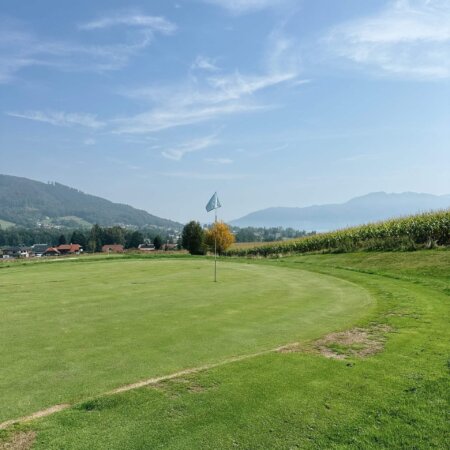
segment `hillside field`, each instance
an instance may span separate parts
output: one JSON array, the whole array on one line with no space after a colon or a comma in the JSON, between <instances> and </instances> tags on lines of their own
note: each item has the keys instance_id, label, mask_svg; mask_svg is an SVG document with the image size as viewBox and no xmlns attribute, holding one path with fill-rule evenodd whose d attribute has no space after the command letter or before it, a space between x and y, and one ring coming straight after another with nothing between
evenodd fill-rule
<instances>
[{"instance_id":1,"label":"hillside field","mask_svg":"<svg viewBox=\"0 0 450 450\"><path fill-rule=\"evenodd\" d=\"M429 250L409 252L301 255L271 260L224 259L219 261L219 283L212 283L212 260L202 257L139 257L88 258L32 263L0 263L0 424L0 450L22 441L22 448L44 449L241 448L317 449L416 448L445 448L448 441L449 349L450 250ZM8 422L63 403L65 410L37 420L14 424ZM140 387L129 385L141 381Z\"/></svg>"}]
</instances>

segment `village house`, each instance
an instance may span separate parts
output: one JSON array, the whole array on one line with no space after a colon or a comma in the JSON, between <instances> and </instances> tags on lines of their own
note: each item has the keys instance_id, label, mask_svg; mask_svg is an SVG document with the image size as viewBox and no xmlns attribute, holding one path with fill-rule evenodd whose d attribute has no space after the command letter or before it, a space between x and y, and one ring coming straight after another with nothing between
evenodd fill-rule
<instances>
[{"instance_id":1,"label":"village house","mask_svg":"<svg viewBox=\"0 0 450 450\"><path fill-rule=\"evenodd\" d=\"M45 250L45 252L41 255L44 256L59 256L60 254L60 253L56 247L50 247Z\"/></svg>"},{"instance_id":2,"label":"village house","mask_svg":"<svg viewBox=\"0 0 450 450\"><path fill-rule=\"evenodd\" d=\"M146 244L140 244L138 247L139 250L142 251L154 251L155 249L155 248L154 244L148 243L144 243Z\"/></svg>"},{"instance_id":3,"label":"village house","mask_svg":"<svg viewBox=\"0 0 450 450\"><path fill-rule=\"evenodd\" d=\"M74 254L78 254L83 251L82 250L81 246L78 244L63 244L56 247L59 252L61 255Z\"/></svg>"},{"instance_id":4,"label":"village house","mask_svg":"<svg viewBox=\"0 0 450 450\"><path fill-rule=\"evenodd\" d=\"M102 252L111 253L122 253L124 252L124 248L123 245L119 244L108 244L102 246Z\"/></svg>"}]
</instances>

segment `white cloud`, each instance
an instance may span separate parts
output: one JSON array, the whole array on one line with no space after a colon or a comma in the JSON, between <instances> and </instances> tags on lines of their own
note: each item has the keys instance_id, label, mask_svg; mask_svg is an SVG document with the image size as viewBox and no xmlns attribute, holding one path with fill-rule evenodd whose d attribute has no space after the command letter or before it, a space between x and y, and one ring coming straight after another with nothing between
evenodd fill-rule
<instances>
[{"instance_id":1,"label":"white cloud","mask_svg":"<svg viewBox=\"0 0 450 450\"><path fill-rule=\"evenodd\" d=\"M160 174L168 177L182 178L202 180L233 180L246 178L249 176L246 174L220 173L208 173L186 172L164 172Z\"/></svg>"},{"instance_id":2,"label":"white cloud","mask_svg":"<svg viewBox=\"0 0 450 450\"><path fill-rule=\"evenodd\" d=\"M143 28L165 34L171 34L177 29L176 25L164 18L159 16L150 16L141 14L137 12L132 12L126 11L124 12L102 17L96 20L88 22L79 26L80 29L89 30L102 29L117 26L125 26Z\"/></svg>"},{"instance_id":3,"label":"white cloud","mask_svg":"<svg viewBox=\"0 0 450 450\"><path fill-rule=\"evenodd\" d=\"M20 118L47 123L57 126L80 126L96 129L105 125L105 123L98 120L96 115L81 113L69 113L58 111L51 111L47 112L41 111L27 111L22 113L16 112L7 112L6 114L10 116Z\"/></svg>"},{"instance_id":4,"label":"white cloud","mask_svg":"<svg viewBox=\"0 0 450 450\"><path fill-rule=\"evenodd\" d=\"M355 63L382 71L382 73L411 78L428 79L441 79L450 77L450 2L441 0L400 0L392 2L378 14L342 24L334 28L327 37L326 41L331 47L334 53Z\"/></svg>"},{"instance_id":5,"label":"white cloud","mask_svg":"<svg viewBox=\"0 0 450 450\"><path fill-rule=\"evenodd\" d=\"M219 68L215 63L215 61L209 58L199 55L191 65L191 69L195 70L197 69L209 71L214 72L219 70Z\"/></svg>"},{"instance_id":6,"label":"white cloud","mask_svg":"<svg viewBox=\"0 0 450 450\"><path fill-rule=\"evenodd\" d=\"M89 138L85 139L83 143L86 145L94 145L96 144L96 140L92 138Z\"/></svg>"},{"instance_id":7,"label":"white cloud","mask_svg":"<svg viewBox=\"0 0 450 450\"><path fill-rule=\"evenodd\" d=\"M93 45L61 40L41 38L28 31L23 30L17 23L0 22L0 83L8 83L14 80L16 73L27 67L36 66L43 66L57 69L63 71L88 71L101 72L121 69L126 66L131 58L149 46L152 42L156 33L167 35L175 32L176 26L162 17L156 17L124 13L120 16L105 17L81 26L85 30L106 28L110 26L122 24L134 28L128 32L123 34L123 43Z\"/></svg>"},{"instance_id":8,"label":"white cloud","mask_svg":"<svg viewBox=\"0 0 450 450\"><path fill-rule=\"evenodd\" d=\"M229 11L234 14L243 14L253 12L270 8L275 8L280 6L289 2L289 0L203 0L204 2L215 5L219 6Z\"/></svg>"},{"instance_id":9,"label":"white cloud","mask_svg":"<svg viewBox=\"0 0 450 450\"><path fill-rule=\"evenodd\" d=\"M215 135L205 137L192 140L164 150L160 153L164 157L176 161L180 161L186 154L203 150L217 144L218 142Z\"/></svg>"},{"instance_id":10,"label":"white cloud","mask_svg":"<svg viewBox=\"0 0 450 450\"><path fill-rule=\"evenodd\" d=\"M141 99L145 98L157 104L150 111L133 116L116 120L116 133L148 133L185 125L193 124L239 113L264 110L269 107L266 105L254 104L252 96L262 90L296 79L296 73L255 75L249 76L236 72L226 75L203 78L200 83L188 84L184 86L154 87L129 91L124 94L132 97Z\"/></svg>"},{"instance_id":11,"label":"white cloud","mask_svg":"<svg viewBox=\"0 0 450 450\"><path fill-rule=\"evenodd\" d=\"M205 158L205 161L211 163L215 164L224 165L232 164L233 162L233 160L228 158Z\"/></svg>"}]
</instances>

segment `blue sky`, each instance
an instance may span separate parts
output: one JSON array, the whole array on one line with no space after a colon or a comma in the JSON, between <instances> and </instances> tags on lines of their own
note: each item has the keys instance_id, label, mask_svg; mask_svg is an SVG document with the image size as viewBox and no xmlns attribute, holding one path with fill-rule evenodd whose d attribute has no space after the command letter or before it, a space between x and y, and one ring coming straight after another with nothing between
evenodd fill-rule
<instances>
[{"instance_id":1,"label":"blue sky","mask_svg":"<svg viewBox=\"0 0 450 450\"><path fill-rule=\"evenodd\" d=\"M0 17L0 172L45 181L57 181L112 200L127 203L158 215L182 221L208 219L203 207L216 189L223 205L220 213L226 221L268 206L296 206L343 201L372 191L450 193L450 1L442 0L363 1L357 0L159 0L130 2L109 0L66 2L47 0L28 2L1 0Z\"/></svg>"}]
</instances>

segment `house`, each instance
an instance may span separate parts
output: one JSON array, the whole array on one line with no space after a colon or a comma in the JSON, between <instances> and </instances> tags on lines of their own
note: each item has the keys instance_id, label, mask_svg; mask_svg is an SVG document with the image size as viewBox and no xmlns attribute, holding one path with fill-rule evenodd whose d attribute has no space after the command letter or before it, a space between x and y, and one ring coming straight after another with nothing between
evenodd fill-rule
<instances>
[{"instance_id":1,"label":"house","mask_svg":"<svg viewBox=\"0 0 450 450\"><path fill-rule=\"evenodd\" d=\"M178 246L179 245L171 243L167 243L163 245L163 249L166 251L172 251L177 250Z\"/></svg>"},{"instance_id":2,"label":"house","mask_svg":"<svg viewBox=\"0 0 450 450\"><path fill-rule=\"evenodd\" d=\"M26 247L14 246L10 246L12 247L7 247L2 250L2 255L3 259L12 258L19 258L23 257L28 258L31 254L31 249Z\"/></svg>"},{"instance_id":3,"label":"house","mask_svg":"<svg viewBox=\"0 0 450 450\"><path fill-rule=\"evenodd\" d=\"M34 244L31 248L32 253L37 257L41 257L48 248L52 246L49 244Z\"/></svg>"},{"instance_id":4,"label":"house","mask_svg":"<svg viewBox=\"0 0 450 450\"><path fill-rule=\"evenodd\" d=\"M78 254L83 251L82 250L80 245L78 244L64 244L59 246L55 248L58 250L61 255L72 254Z\"/></svg>"},{"instance_id":5,"label":"house","mask_svg":"<svg viewBox=\"0 0 450 450\"><path fill-rule=\"evenodd\" d=\"M111 253L122 253L124 252L124 248L123 245L119 244L108 244L102 246L102 252Z\"/></svg>"},{"instance_id":6,"label":"house","mask_svg":"<svg viewBox=\"0 0 450 450\"><path fill-rule=\"evenodd\" d=\"M138 247L139 250L142 251L154 251L155 249L155 248L154 244L148 243L144 243L146 244L140 244Z\"/></svg>"},{"instance_id":7,"label":"house","mask_svg":"<svg viewBox=\"0 0 450 450\"><path fill-rule=\"evenodd\" d=\"M44 256L59 256L60 254L59 250L57 248L53 247L50 247L46 249L46 251L41 255Z\"/></svg>"}]
</instances>

